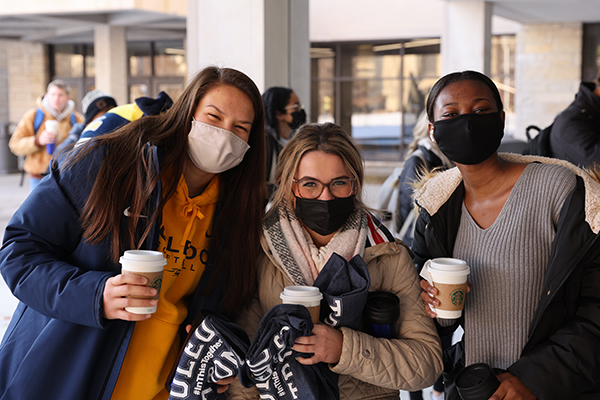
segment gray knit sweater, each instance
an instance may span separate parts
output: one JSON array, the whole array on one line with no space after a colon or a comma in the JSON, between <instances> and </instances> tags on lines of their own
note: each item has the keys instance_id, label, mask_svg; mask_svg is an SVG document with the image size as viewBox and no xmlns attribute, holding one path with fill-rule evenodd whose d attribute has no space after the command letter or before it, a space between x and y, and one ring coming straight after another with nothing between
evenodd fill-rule
<instances>
[{"instance_id":1,"label":"gray knit sweater","mask_svg":"<svg viewBox=\"0 0 600 400\"><path fill-rule=\"evenodd\" d=\"M495 222L488 229L480 229L463 204L461 221L453 253L454 257L466 260L471 269L469 280L473 285L465 304L465 341L466 365L479 362L485 362L493 367L506 369L518 359L527 339L528 330L535 310L539 302L546 267L548 263L560 211L569 192L576 186L576 175L562 166L532 163L527 166L512 190L509 197Z\"/></svg>"}]
</instances>

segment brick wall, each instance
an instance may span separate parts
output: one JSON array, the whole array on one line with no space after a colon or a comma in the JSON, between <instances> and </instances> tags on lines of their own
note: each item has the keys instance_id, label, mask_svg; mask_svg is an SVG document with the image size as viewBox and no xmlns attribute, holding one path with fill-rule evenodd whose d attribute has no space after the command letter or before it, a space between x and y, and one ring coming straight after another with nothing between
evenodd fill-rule
<instances>
[{"instance_id":1,"label":"brick wall","mask_svg":"<svg viewBox=\"0 0 600 400\"><path fill-rule=\"evenodd\" d=\"M45 93L48 77L45 49L44 44L18 41L0 41L0 53L4 53L7 60L7 69L9 78L8 83L8 117L10 122L16 124L25 112L36 105L36 99ZM2 56L0 56L0 81L1 79L1 65ZM3 96L0 91L0 103Z\"/></svg>"},{"instance_id":2,"label":"brick wall","mask_svg":"<svg viewBox=\"0 0 600 400\"><path fill-rule=\"evenodd\" d=\"M567 107L573 99L578 90L581 77L582 37L582 25L578 23L555 23L549 24L522 25L517 35L516 54L516 66L515 75L517 92L515 99L516 128L515 137L525 138L525 128L531 124L545 127L551 123L557 114Z\"/></svg>"}]
</instances>

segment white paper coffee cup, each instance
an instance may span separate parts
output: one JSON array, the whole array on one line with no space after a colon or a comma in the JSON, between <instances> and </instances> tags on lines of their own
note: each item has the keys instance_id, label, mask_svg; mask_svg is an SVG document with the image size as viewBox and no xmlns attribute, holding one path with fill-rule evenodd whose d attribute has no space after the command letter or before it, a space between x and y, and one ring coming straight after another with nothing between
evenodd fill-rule
<instances>
[{"instance_id":1,"label":"white paper coffee cup","mask_svg":"<svg viewBox=\"0 0 600 400\"><path fill-rule=\"evenodd\" d=\"M320 306L323 296L318 287L310 286L289 286L284 288L284 290L280 295L283 304L294 304L303 305L308 308L309 312L310 312L313 323L319 322Z\"/></svg>"},{"instance_id":2,"label":"white paper coffee cup","mask_svg":"<svg viewBox=\"0 0 600 400\"><path fill-rule=\"evenodd\" d=\"M58 121L54 120L49 120L45 121L45 130L52 133L56 134L58 129Z\"/></svg>"},{"instance_id":3,"label":"white paper coffee cup","mask_svg":"<svg viewBox=\"0 0 600 400\"><path fill-rule=\"evenodd\" d=\"M437 288L439 293L436 297L440 302L440 307L431 307L439 318L452 319L459 318L462 314L466 293L467 283L467 279L470 269L464 260L453 258L435 258L426 262L421 272L421 276L427 280L432 285Z\"/></svg>"},{"instance_id":4,"label":"white paper coffee cup","mask_svg":"<svg viewBox=\"0 0 600 400\"><path fill-rule=\"evenodd\" d=\"M162 281L164 267L167 263L162 252L147 250L126 250L120 260L123 274L133 274L145 276L148 280L146 286L156 288L157 294L151 298L158 300L160 292ZM156 306L152 307L126 307L125 310L135 314L150 314L156 312Z\"/></svg>"}]
</instances>

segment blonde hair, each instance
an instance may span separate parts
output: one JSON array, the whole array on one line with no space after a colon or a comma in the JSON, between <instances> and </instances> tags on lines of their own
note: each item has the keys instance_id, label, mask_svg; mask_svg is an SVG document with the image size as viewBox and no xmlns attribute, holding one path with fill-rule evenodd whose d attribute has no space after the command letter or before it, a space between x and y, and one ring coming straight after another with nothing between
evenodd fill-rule
<instances>
[{"instance_id":1,"label":"blonde hair","mask_svg":"<svg viewBox=\"0 0 600 400\"><path fill-rule=\"evenodd\" d=\"M70 94L71 88L71 87L68 83L64 81L59 79L55 79L49 83L47 87L47 92L48 90L49 92L52 87L56 87L65 91L67 95Z\"/></svg>"},{"instance_id":2,"label":"blonde hair","mask_svg":"<svg viewBox=\"0 0 600 400\"><path fill-rule=\"evenodd\" d=\"M321 151L339 156L354 178L356 191L355 202L357 208L367 209L362 200L362 189L364 182L364 173L363 158L350 137L341 127L332 123L320 124L314 123L301 126L290 141L286 144L279 156L275 180L278 187L272 198L272 205L269 212L277 209L279 205L287 203L288 206L292 206L291 199L289 195L292 191L293 179L302 158L306 153L313 151Z\"/></svg>"},{"instance_id":3,"label":"blonde hair","mask_svg":"<svg viewBox=\"0 0 600 400\"><path fill-rule=\"evenodd\" d=\"M414 126L412 131L413 135L413 140L409 146L407 155L413 153L417 149L419 140L425 137L429 137L429 122L426 110L423 110L420 114Z\"/></svg>"}]
</instances>

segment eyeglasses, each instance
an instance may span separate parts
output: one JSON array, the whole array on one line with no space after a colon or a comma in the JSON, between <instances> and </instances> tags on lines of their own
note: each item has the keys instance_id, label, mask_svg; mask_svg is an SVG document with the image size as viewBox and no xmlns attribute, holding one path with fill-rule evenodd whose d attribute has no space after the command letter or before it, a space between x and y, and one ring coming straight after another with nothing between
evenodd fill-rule
<instances>
[{"instance_id":1,"label":"eyeglasses","mask_svg":"<svg viewBox=\"0 0 600 400\"><path fill-rule=\"evenodd\" d=\"M293 182L297 184L299 197L307 199L315 199L319 197L323 191L325 187L327 187L332 196L336 198L345 198L351 196L354 192L355 188L354 184L355 178L339 178L333 180L326 185L318 180L310 178L305 178L300 180L293 179Z\"/></svg>"},{"instance_id":2,"label":"eyeglasses","mask_svg":"<svg viewBox=\"0 0 600 400\"><path fill-rule=\"evenodd\" d=\"M304 109L304 107L302 104L298 103L284 107L285 110L291 109L294 111L299 111Z\"/></svg>"}]
</instances>

